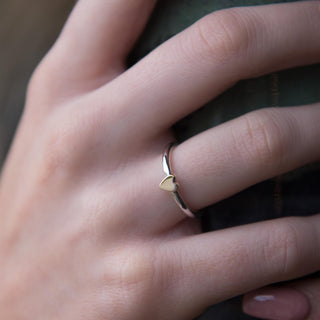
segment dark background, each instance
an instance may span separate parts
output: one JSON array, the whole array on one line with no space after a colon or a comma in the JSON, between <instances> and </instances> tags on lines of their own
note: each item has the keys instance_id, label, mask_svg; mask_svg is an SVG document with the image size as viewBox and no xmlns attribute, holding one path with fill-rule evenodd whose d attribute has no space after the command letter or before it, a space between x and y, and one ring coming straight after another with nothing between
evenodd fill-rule
<instances>
[{"instance_id":1,"label":"dark background","mask_svg":"<svg viewBox=\"0 0 320 320\"><path fill-rule=\"evenodd\" d=\"M6 155L23 107L27 82L37 64L53 43L74 3L74 0L27 0L1 0L0 5L0 165ZM175 127L177 139L181 141L199 132L252 110L269 106L290 106L320 101L320 65L316 65L271 74L261 78L242 81L197 112L178 123ZM204 232L262 220L291 215L308 215L320 212L320 202L319 198L320 188L320 164L310 165L291 173L263 182L244 191L207 209L203 221ZM134 63L162 42L185 28L204 15L215 10L236 6L282 2L288 1L252 0L161 0L158 5L148 26L129 59L128 64ZM212 307L198 319L230 320L255 319L241 314L241 296Z\"/></svg>"}]
</instances>

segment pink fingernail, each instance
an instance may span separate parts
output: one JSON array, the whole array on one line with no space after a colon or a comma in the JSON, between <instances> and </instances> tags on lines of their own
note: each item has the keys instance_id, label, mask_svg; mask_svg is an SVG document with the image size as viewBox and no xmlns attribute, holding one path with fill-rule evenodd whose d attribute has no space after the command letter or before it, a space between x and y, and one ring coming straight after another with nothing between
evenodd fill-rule
<instances>
[{"instance_id":1,"label":"pink fingernail","mask_svg":"<svg viewBox=\"0 0 320 320\"><path fill-rule=\"evenodd\" d=\"M263 319L274 320L305 320L310 312L310 305L306 296L297 290L290 288L273 288L271 287L253 292L245 296L243 303L243 311L249 315Z\"/></svg>"}]
</instances>

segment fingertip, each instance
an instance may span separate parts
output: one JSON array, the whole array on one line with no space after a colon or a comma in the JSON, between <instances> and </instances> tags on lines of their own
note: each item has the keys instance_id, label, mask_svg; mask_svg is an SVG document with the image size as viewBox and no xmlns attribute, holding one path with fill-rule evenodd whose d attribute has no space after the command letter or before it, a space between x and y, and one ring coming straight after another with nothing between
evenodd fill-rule
<instances>
[{"instance_id":1,"label":"fingertip","mask_svg":"<svg viewBox=\"0 0 320 320\"><path fill-rule=\"evenodd\" d=\"M254 291L244 296L243 303L243 310L246 314L263 319L274 320L305 320L310 313L311 308L307 297L301 292L292 288L282 287L268 287L270 288L265 288Z\"/></svg>"}]
</instances>

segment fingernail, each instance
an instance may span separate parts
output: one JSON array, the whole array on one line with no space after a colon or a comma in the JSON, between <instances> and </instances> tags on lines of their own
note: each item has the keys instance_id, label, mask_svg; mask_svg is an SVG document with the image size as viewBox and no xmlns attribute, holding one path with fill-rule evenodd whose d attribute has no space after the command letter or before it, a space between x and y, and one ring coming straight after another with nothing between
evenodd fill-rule
<instances>
[{"instance_id":1,"label":"fingernail","mask_svg":"<svg viewBox=\"0 0 320 320\"><path fill-rule=\"evenodd\" d=\"M310 312L310 305L306 296L297 290L290 288L274 288L270 287L252 292L244 297L243 306L243 311L247 314L258 318L272 320L305 320Z\"/></svg>"}]
</instances>

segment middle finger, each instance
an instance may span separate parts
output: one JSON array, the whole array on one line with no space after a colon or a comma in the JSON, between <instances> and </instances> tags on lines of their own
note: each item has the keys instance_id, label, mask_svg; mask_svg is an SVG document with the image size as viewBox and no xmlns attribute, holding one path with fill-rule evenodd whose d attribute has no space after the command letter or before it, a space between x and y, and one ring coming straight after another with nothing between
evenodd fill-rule
<instances>
[{"instance_id":1,"label":"middle finger","mask_svg":"<svg viewBox=\"0 0 320 320\"><path fill-rule=\"evenodd\" d=\"M257 76L277 70L320 61L320 13L318 1L304 2L295 3L230 9L214 13L202 19L185 31L168 41L126 72L112 83L102 88L98 93L102 98L107 94L113 96L118 92L117 98L120 108L124 109L134 128L143 127L143 135L161 130L169 127L180 119L209 101L239 80ZM125 87L126 93L122 94Z\"/></svg>"}]
</instances>

